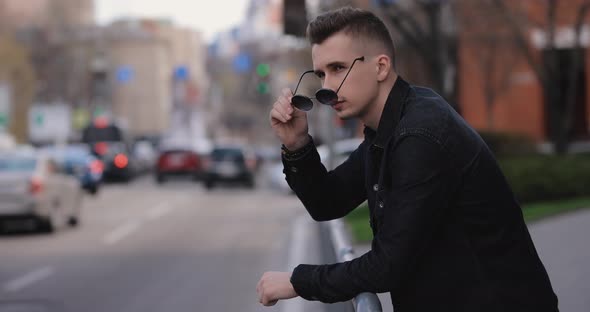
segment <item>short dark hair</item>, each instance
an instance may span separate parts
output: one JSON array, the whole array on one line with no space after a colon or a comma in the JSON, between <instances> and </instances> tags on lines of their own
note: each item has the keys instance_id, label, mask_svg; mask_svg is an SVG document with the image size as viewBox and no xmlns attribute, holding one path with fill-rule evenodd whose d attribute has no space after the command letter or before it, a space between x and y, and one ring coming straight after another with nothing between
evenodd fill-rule
<instances>
[{"instance_id":1,"label":"short dark hair","mask_svg":"<svg viewBox=\"0 0 590 312\"><path fill-rule=\"evenodd\" d=\"M349 7L344 7L339 9L327 12L320 15L310 22L307 28L307 38L311 44L320 44L335 33L342 31L350 35L357 37L363 37L381 43L387 51L387 53L395 65L395 50L393 41L389 32L383 21L379 19L376 15L369 11L361 9Z\"/></svg>"}]
</instances>

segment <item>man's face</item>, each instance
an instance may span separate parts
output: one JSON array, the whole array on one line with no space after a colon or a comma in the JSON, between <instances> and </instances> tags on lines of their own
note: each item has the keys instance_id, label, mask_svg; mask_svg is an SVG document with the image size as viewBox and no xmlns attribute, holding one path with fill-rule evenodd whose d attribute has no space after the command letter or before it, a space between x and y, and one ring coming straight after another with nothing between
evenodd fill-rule
<instances>
[{"instance_id":1,"label":"man's face","mask_svg":"<svg viewBox=\"0 0 590 312\"><path fill-rule=\"evenodd\" d=\"M320 44L313 44L312 51L313 68L316 73L322 80L323 88L327 88L336 91L342 82L355 58L364 56L365 60L356 62L338 93L338 102L332 106L337 113L338 117L343 119L356 118L361 118L366 115L369 109L369 105L374 102L378 92L377 84L376 71L370 55L364 55L368 49L364 51L359 43L355 43L353 38L342 32L338 32L330 37Z\"/></svg>"}]
</instances>

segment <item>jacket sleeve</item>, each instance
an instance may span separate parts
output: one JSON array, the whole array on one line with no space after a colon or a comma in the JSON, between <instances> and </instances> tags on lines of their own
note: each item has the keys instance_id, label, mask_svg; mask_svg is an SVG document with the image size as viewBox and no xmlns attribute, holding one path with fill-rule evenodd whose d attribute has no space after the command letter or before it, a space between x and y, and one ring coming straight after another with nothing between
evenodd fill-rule
<instances>
[{"instance_id":1,"label":"jacket sleeve","mask_svg":"<svg viewBox=\"0 0 590 312\"><path fill-rule=\"evenodd\" d=\"M297 294L306 299L327 302L334 302L350 300L359 293L368 292L378 293L391 291L393 297L404 285L405 281L412 277L415 261L429 245L435 232L439 227L449 205L450 197L458 182L458 172L452 169L439 146L423 138L410 136L403 139L390 155L391 189L383 193L379 192L376 201L384 201L384 208L375 207L379 216L380 230L373 239L372 250L360 257L348 262L326 265L300 265L295 268L291 280Z\"/></svg>"},{"instance_id":2,"label":"jacket sleeve","mask_svg":"<svg viewBox=\"0 0 590 312\"><path fill-rule=\"evenodd\" d=\"M345 162L331 171L327 170L321 162L320 157L315 146L306 154L296 160L287 160L284 156L282 159L287 182L303 204L313 219L317 221L326 221L342 217L366 200L366 192L364 182L364 141L349 157Z\"/></svg>"}]
</instances>

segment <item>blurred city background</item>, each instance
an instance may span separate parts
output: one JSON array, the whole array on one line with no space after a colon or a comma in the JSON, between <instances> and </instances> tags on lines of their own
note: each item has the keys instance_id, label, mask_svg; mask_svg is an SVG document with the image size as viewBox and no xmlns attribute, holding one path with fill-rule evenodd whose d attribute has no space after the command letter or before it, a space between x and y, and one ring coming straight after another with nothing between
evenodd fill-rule
<instances>
[{"instance_id":1,"label":"blurred city background","mask_svg":"<svg viewBox=\"0 0 590 312\"><path fill-rule=\"evenodd\" d=\"M262 311L349 311L350 305L324 305L296 300L266 309L258 304L255 289L259 276L266 270L291 270L298 262L323 263L336 261L324 227L307 221L304 209L285 183L280 156L280 144L268 124L269 109L283 87L294 89L301 72L312 68L310 47L304 36L307 23L322 12L347 5L372 10L388 24L396 46L398 73L413 84L428 86L438 92L476 129L493 150L522 207L532 235L558 294L561 311L590 311L590 250L586 241L590 231L590 195L590 16L590 0L253 0L211 1L181 0L0 0L0 251L0 311ZM310 127L324 164L333 168L360 144L363 125L354 120L339 120L328 106L317 106L309 113ZM371 238L366 204L345 219L359 253L365 251ZM310 77L302 82L301 94L313 94L322 84ZM389 297L381 297L387 312Z\"/></svg>"}]
</instances>

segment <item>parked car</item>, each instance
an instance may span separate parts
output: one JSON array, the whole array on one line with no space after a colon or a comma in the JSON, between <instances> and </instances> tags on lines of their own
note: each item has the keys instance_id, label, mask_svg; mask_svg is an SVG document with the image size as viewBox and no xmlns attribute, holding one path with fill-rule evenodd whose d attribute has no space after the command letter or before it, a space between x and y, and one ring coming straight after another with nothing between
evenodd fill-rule
<instances>
[{"instance_id":1,"label":"parked car","mask_svg":"<svg viewBox=\"0 0 590 312\"><path fill-rule=\"evenodd\" d=\"M343 163L350 155L354 150L356 150L363 140L362 138L351 138L335 141L333 144L333 153L334 151L333 164L334 168ZM321 160L324 165L327 169L332 157L330 153L329 145L324 144L317 147L318 152Z\"/></svg>"},{"instance_id":2,"label":"parked car","mask_svg":"<svg viewBox=\"0 0 590 312\"><path fill-rule=\"evenodd\" d=\"M220 182L239 182L244 184L248 187L253 188L255 185L254 177L255 163L248 161L243 148L234 146L219 146L214 148L205 162L204 176L205 188L210 189Z\"/></svg>"},{"instance_id":3,"label":"parked car","mask_svg":"<svg viewBox=\"0 0 590 312\"><path fill-rule=\"evenodd\" d=\"M291 193L292 191L285 179L285 175L283 172L284 167L279 156L279 159L265 167L265 175L270 187L281 192L286 192ZM362 143L363 139L359 138L353 138L349 139L345 139L334 142L333 148L334 154L334 167L336 167L345 161L354 150ZM317 147L322 163L328 168L330 160L330 151L328 145L321 145Z\"/></svg>"},{"instance_id":4,"label":"parked car","mask_svg":"<svg viewBox=\"0 0 590 312\"><path fill-rule=\"evenodd\" d=\"M168 179L175 176L185 176L192 177L194 181L198 181L202 178L203 172L203 163L201 155L189 148L173 147L175 148L165 149L161 150L157 160L155 174L155 178L158 183L163 183Z\"/></svg>"},{"instance_id":5,"label":"parked car","mask_svg":"<svg viewBox=\"0 0 590 312\"><path fill-rule=\"evenodd\" d=\"M263 172L269 187L274 190L278 191L282 193L293 193L285 178L285 174L283 172L284 168L283 163L279 160L272 163L268 163L264 168Z\"/></svg>"},{"instance_id":6,"label":"parked car","mask_svg":"<svg viewBox=\"0 0 590 312\"><path fill-rule=\"evenodd\" d=\"M133 145L133 154L135 158L137 163L138 173L142 174L151 172L155 167L158 156L158 153L152 142L145 140L137 140Z\"/></svg>"},{"instance_id":7,"label":"parked car","mask_svg":"<svg viewBox=\"0 0 590 312\"><path fill-rule=\"evenodd\" d=\"M94 195L98 192L102 183L102 180L104 165L96 156L91 153L87 145L83 144L77 145L57 146L46 147L40 150L45 153L55 160L58 166L62 169L64 173L68 174L77 178L80 184L81 188Z\"/></svg>"},{"instance_id":8,"label":"parked car","mask_svg":"<svg viewBox=\"0 0 590 312\"><path fill-rule=\"evenodd\" d=\"M45 155L38 153L7 152L0 154L0 223L4 229L25 228L38 229L45 232L52 232L66 225L74 226L79 223L83 192L76 178L63 173L55 161Z\"/></svg>"}]
</instances>

